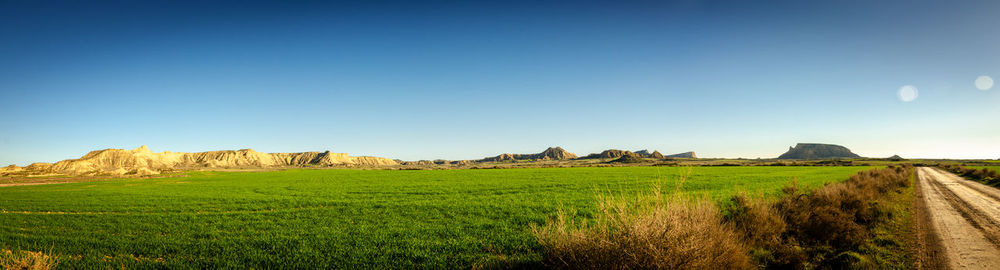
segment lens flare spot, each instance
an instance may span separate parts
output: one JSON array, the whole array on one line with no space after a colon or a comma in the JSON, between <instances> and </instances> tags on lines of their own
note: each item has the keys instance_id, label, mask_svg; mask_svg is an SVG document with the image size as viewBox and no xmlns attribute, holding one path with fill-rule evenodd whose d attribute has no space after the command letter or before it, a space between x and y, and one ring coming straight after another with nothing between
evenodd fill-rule
<instances>
[{"instance_id":1,"label":"lens flare spot","mask_svg":"<svg viewBox=\"0 0 1000 270\"><path fill-rule=\"evenodd\" d=\"M992 88L994 84L994 82L992 78L988 76L982 75L984 76L979 76L975 81L975 86L980 90L988 90Z\"/></svg>"},{"instance_id":2,"label":"lens flare spot","mask_svg":"<svg viewBox=\"0 0 1000 270\"><path fill-rule=\"evenodd\" d=\"M914 100L918 97L918 92L917 88L911 85L905 85L899 89L897 94L898 94L899 99L904 102L910 102Z\"/></svg>"}]
</instances>

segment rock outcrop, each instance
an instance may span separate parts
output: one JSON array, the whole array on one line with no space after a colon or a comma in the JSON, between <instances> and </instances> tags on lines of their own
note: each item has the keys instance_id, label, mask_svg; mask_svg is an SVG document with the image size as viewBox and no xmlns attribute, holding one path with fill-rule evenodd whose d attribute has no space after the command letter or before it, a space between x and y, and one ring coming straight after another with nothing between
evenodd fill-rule
<instances>
[{"instance_id":1,"label":"rock outcrop","mask_svg":"<svg viewBox=\"0 0 1000 270\"><path fill-rule=\"evenodd\" d=\"M860 156L852 152L847 148L843 146L830 144L804 143L799 143L795 146L789 148L789 151L779 156L778 159L794 159L811 160L820 159L843 158L860 158Z\"/></svg>"},{"instance_id":2,"label":"rock outcrop","mask_svg":"<svg viewBox=\"0 0 1000 270\"><path fill-rule=\"evenodd\" d=\"M507 153L499 155L495 157L486 158L479 161L488 162L501 162L506 161L529 160L568 160L578 158L575 154L569 152L560 147L550 147L540 153L534 154L513 154Z\"/></svg>"},{"instance_id":3,"label":"rock outcrop","mask_svg":"<svg viewBox=\"0 0 1000 270\"><path fill-rule=\"evenodd\" d=\"M42 173L55 173L73 175L93 175L156 174L165 170L208 168L260 168L306 166L385 166L398 164L396 161L384 158L364 156L356 157L349 156L345 153L317 152L285 153L262 153L250 149L202 152L195 153L165 152L155 153L145 146L133 150L109 149L93 151L78 159L63 160L54 164L42 163L36 163L23 168L27 171Z\"/></svg>"}]
</instances>

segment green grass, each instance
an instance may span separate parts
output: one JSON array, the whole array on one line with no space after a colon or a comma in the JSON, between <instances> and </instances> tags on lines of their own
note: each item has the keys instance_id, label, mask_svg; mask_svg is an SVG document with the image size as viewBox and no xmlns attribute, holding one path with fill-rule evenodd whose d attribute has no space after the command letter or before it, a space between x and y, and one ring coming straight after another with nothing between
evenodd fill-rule
<instances>
[{"instance_id":1,"label":"green grass","mask_svg":"<svg viewBox=\"0 0 1000 270\"><path fill-rule=\"evenodd\" d=\"M891 213L884 224L880 224L871 230L872 236L861 248L861 253L866 255L872 260L870 265L877 269L915 269L916 253L919 244L916 238L915 216L913 212L914 188L916 174L910 176L910 185L896 192L891 192L882 200L877 203L887 205L887 210Z\"/></svg>"},{"instance_id":2,"label":"green grass","mask_svg":"<svg viewBox=\"0 0 1000 270\"><path fill-rule=\"evenodd\" d=\"M334 267L451 268L501 264L531 266L540 261L540 247L529 230L530 224L545 224L560 208L579 209L581 217L590 217L595 209L595 192L626 193L649 190L651 183L660 182L665 189L672 191L683 168L661 167L622 167L614 168L553 168L486 170L397 171L374 170L297 170L270 172L192 172L185 178L133 179L34 186L0 187L0 249L48 251L60 259L59 265L74 268L164 267L181 268L327 268ZM795 177L803 186L817 186L827 182L840 181L868 167L696 167L681 191L722 201L738 191L774 195Z\"/></svg>"},{"instance_id":3,"label":"green grass","mask_svg":"<svg viewBox=\"0 0 1000 270\"><path fill-rule=\"evenodd\" d=\"M1000 166L972 166L977 169L988 168L988 169L1000 172Z\"/></svg>"}]
</instances>

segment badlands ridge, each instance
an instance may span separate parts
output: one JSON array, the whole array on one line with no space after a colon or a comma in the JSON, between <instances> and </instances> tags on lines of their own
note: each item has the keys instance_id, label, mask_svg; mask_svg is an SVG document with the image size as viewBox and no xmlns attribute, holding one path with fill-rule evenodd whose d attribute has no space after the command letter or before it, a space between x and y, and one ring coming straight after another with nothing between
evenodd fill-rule
<instances>
[{"instance_id":1,"label":"badlands ridge","mask_svg":"<svg viewBox=\"0 0 1000 270\"><path fill-rule=\"evenodd\" d=\"M377 167L426 168L441 166L457 166L464 167L481 163L511 163L543 161L556 162L576 160L587 162L604 162L625 156L650 159L652 161L674 158L697 158L693 152L670 155L663 155L656 151L650 152L643 150L635 152L611 149L601 153L580 157L559 147L551 147L540 153L534 154L507 154L476 160L461 160L455 161L439 160L403 161L379 157L363 156L350 156L346 153L316 152L282 153L262 153L251 149L216 151L190 153L165 151L154 154L146 145L132 150L118 149L109 149L93 151L77 159L70 159L52 163L36 163L23 167L12 165L0 168L0 176L31 176L64 175L87 176L116 175L152 175L171 171L209 169L254 169L312 167L350 167L373 168Z\"/></svg>"},{"instance_id":2,"label":"badlands ridge","mask_svg":"<svg viewBox=\"0 0 1000 270\"><path fill-rule=\"evenodd\" d=\"M651 152L646 150L632 151L612 149L583 156L578 156L560 147L550 147L542 152L534 154L515 154L507 153L478 160L460 160L456 161L440 160L403 161L371 156L350 156L346 153L316 152L282 153L262 153L251 149L216 151L190 153L165 151L154 154L146 145L132 150L110 149L93 151L77 159L69 159L53 163L35 163L25 167L14 166L0 167L0 176L16 176L74 175L83 176L110 175L151 175L180 170L217 169L256 169L306 167L394 167L403 169L422 168L437 168L441 166L467 168L476 164L490 166L539 162L547 164L573 165L586 166L607 163L632 163L669 161L679 159L699 159L694 152L685 152L666 156L655 150ZM844 146L826 144L799 143L777 159L816 160L821 159L860 158ZM892 158L902 160L897 155Z\"/></svg>"},{"instance_id":3,"label":"badlands ridge","mask_svg":"<svg viewBox=\"0 0 1000 270\"><path fill-rule=\"evenodd\" d=\"M93 151L78 159L63 160L56 163L35 163L22 168L12 165L0 169L0 173L10 173L25 172L33 174L98 175L149 175L171 170L209 168L261 168L315 165L320 166L377 166L398 165L396 161L385 158L365 156L353 157L345 153L317 152L283 153L262 153L250 149L188 153L167 151L155 153L145 146L133 150L109 149Z\"/></svg>"}]
</instances>

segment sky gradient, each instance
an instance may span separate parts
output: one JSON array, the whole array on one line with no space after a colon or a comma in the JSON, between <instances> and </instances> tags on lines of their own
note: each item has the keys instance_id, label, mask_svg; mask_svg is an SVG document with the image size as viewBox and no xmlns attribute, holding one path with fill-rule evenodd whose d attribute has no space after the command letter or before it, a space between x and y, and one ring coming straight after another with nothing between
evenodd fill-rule
<instances>
[{"instance_id":1,"label":"sky gradient","mask_svg":"<svg viewBox=\"0 0 1000 270\"><path fill-rule=\"evenodd\" d=\"M102 2L0 1L0 115L0 164L22 165L76 158L94 149L150 147L154 151L190 152L250 148L265 152L331 151L403 159L476 159L507 152L532 154L556 145L580 155L611 148L629 150L656 149L666 154L695 150L701 157L776 157L799 141L844 145L862 156L885 157L895 154L908 158L1000 158L1000 86L980 91L974 82L981 76L1000 77L1000 1L808 1L556 2L537 3L461 1L336 3L332 2ZM908 85L917 88L917 98L904 103L898 91Z\"/></svg>"}]
</instances>

